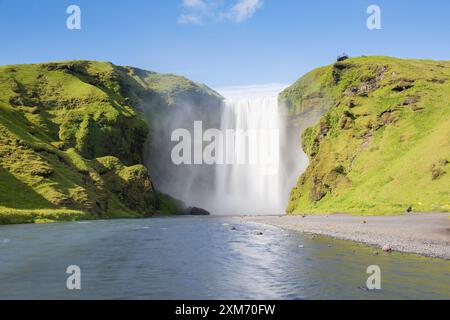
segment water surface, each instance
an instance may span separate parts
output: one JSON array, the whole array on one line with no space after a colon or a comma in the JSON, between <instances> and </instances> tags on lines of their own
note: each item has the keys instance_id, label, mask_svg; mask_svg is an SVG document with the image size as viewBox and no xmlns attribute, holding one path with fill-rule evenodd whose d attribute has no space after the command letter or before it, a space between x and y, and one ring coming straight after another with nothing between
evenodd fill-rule
<instances>
[{"instance_id":1,"label":"water surface","mask_svg":"<svg viewBox=\"0 0 450 320\"><path fill-rule=\"evenodd\" d=\"M249 222L242 222L235 218L211 217L178 217L135 220L121 220L35 225L0 226L0 299L232 299L450 299L450 261L420 257L415 255L398 253L373 255L374 247L322 237L312 237L294 232ZM379 265L382 271L382 291L369 291L364 289L368 275L365 271L369 265ZM66 289L66 268L70 265L78 265L81 269L82 291L70 291Z\"/></svg>"}]
</instances>

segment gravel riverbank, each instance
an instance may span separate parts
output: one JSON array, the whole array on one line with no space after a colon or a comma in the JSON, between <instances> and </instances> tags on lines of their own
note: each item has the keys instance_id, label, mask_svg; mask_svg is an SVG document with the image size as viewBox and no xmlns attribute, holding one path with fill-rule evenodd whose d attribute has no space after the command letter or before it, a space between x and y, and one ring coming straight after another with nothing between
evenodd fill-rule
<instances>
[{"instance_id":1,"label":"gravel riverbank","mask_svg":"<svg viewBox=\"0 0 450 320\"><path fill-rule=\"evenodd\" d=\"M244 221L250 221L311 234L322 235L374 245L380 247L388 247L395 251L413 253L450 260L450 213L417 213L398 216L369 216L330 215L296 216L251 216L238 218Z\"/></svg>"}]
</instances>

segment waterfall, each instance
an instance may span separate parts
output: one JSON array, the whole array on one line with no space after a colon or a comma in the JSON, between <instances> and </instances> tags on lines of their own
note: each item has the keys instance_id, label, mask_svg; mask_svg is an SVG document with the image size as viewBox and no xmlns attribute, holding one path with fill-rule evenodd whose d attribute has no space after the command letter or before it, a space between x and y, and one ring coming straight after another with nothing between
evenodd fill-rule
<instances>
[{"instance_id":1,"label":"waterfall","mask_svg":"<svg viewBox=\"0 0 450 320\"><path fill-rule=\"evenodd\" d=\"M216 205L212 209L215 214L283 214L285 209L289 190L295 181L288 181L287 176L293 173L286 173L285 159L286 155L282 153L282 137L285 137L285 126L278 107L278 93L285 87L280 85L275 86L271 85L223 89L218 91L226 98L224 103L221 120L221 131L226 137L219 148L225 152L225 163L216 165L215 193ZM292 175L298 177L299 170Z\"/></svg>"},{"instance_id":2,"label":"waterfall","mask_svg":"<svg viewBox=\"0 0 450 320\"><path fill-rule=\"evenodd\" d=\"M158 139L149 139L146 155L146 164L150 170L155 187L160 191L168 194L184 202L189 206L204 208L213 214L230 215L282 214L286 208L290 192L295 185L297 180L306 167L307 159L300 146L300 129L289 121L278 105L278 94L286 87L282 85L267 85L261 86L228 87L216 90L225 97L225 101L217 106L205 105L201 108L195 103L185 103L171 109L148 109L146 116L152 130L152 135ZM175 165L171 156L173 149L179 142L170 141L172 134L179 129L187 129L195 143L191 146L193 155L198 144L202 147L202 137L204 152L211 141L205 139L207 129L214 129L217 136L213 143L218 154L213 153L219 161L212 164L187 164ZM195 134L195 124L199 121L203 122L203 133ZM160 116L154 117L156 111Z\"/></svg>"}]
</instances>

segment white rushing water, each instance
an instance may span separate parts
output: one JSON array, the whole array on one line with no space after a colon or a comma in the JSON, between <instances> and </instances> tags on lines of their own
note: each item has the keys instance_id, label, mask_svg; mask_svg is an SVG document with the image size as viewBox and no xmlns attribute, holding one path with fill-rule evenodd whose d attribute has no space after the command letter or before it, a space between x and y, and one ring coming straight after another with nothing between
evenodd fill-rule
<instances>
[{"instance_id":1,"label":"white rushing water","mask_svg":"<svg viewBox=\"0 0 450 320\"><path fill-rule=\"evenodd\" d=\"M153 181L157 189L183 201L188 206L204 208L214 215L238 215L283 214L287 205L290 192L301 174L306 167L307 159L300 147L300 130L287 121L285 109L278 106L278 94L287 86L281 85L261 85L259 86L229 87L216 90L225 97L224 103L213 109L213 114L207 112L199 113L194 105L186 105L174 110L165 117L153 118L151 112L148 120L152 126L154 135L162 138L149 140L150 144L148 148L146 163L153 174ZM189 163L174 164L173 150L181 143L191 149ZM171 141L172 134L179 129L189 132L190 138L185 141ZM200 123L201 127L198 133L195 128ZM203 157L203 162L195 162Z\"/></svg>"},{"instance_id":2,"label":"white rushing water","mask_svg":"<svg viewBox=\"0 0 450 320\"><path fill-rule=\"evenodd\" d=\"M292 182L286 181L286 177L280 140L284 132L284 124L278 108L278 94L286 87L281 85L266 85L260 86L233 87L218 90L226 99L223 109L221 121L221 130L226 137L221 148L225 153L225 164L216 165L216 205L212 211L217 214L283 214L286 203L287 190Z\"/></svg>"}]
</instances>

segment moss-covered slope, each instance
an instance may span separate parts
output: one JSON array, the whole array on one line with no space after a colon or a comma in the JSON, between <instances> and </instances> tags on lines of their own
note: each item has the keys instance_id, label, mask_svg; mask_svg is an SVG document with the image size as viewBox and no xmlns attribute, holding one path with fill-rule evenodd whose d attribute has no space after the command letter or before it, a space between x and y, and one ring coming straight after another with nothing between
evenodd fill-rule
<instances>
[{"instance_id":1,"label":"moss-covered slope","mask_svg":"<svg viewBox=\"0 0 450 320\"><path fill-rule=\"evenodd\" d=\"M450 62L441 62L421 60L403 60L385 57L359 57L312 71L279 96L285 101L292 117L299 121L315 108L317 113L325 113L316 125L305 130L302 137L303 147L310 160L310 165L292 192L288 208L288 213L324 213L345 212L363 214L391 214L409 211L450 211Z\"/></svg>"},{"instance_id":2,"label":"moss-covered slope","mask_svg":"<svg viewBox=\"0 0 450 320\"><path fill-rule=\"evenodd\" d=\"M149 127L140 112L147 103L157 101L162 106L169 108L173 102L188 96L192 99L220 99L214 91L181 77L159 74L129 67L119 67L109 63L85 61L6 66L0 67L0 223L11 223L118 217L146 216L160 211L161 201L165 204L161 211L169 214L168 207L173 211L180 209L174 199L171 205L166 204L172 198L164 196L162 201L155 191L146 167L142 165L143 148L149 134Z\"/></svg>"}]
</instances>

